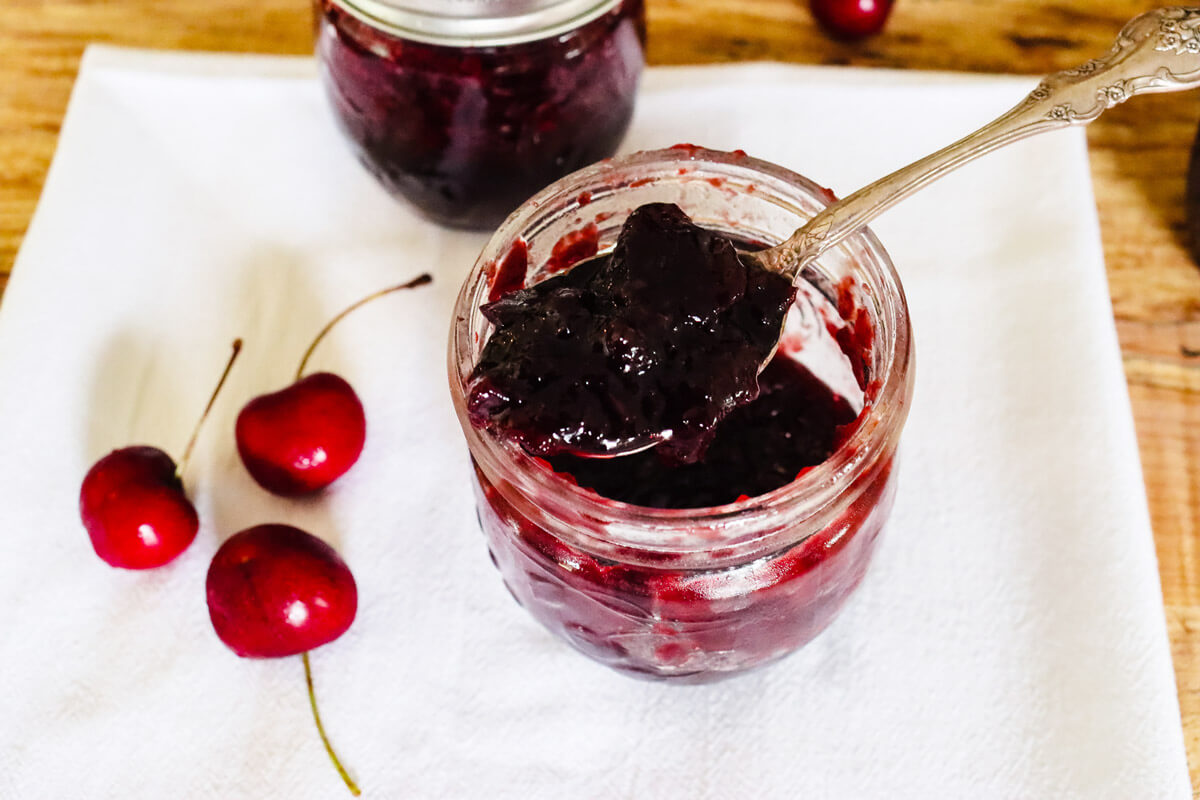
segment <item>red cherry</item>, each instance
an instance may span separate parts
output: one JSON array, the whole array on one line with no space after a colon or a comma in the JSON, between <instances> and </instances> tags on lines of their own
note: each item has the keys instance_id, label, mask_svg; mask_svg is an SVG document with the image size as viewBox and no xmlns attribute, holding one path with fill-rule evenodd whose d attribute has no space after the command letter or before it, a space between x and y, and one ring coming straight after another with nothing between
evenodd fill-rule
<instances>
[{"instance_id":1,"label":"red cherry","mask_svg":"<svg viewBox=\"0 0 1200 800\"><path fill-rule=\"evenodd\" d=\"M852 40L871 36L882 30L893 6L893 0L810 0L810 8L817 21L832 35L838 38Z\"/></svg>"},{"instance_id":2,"label":"red cherry","mask_svg":"<svg viewBox=\"0 0 1200 800\"><path fill-rule=\"evenodd\" d=\"M366 422L362 404L350 384L333 373L321 372L304 377L282 390L254 398L241 410L236 423L236 442L241 459L252 476L264 489L283 496L297 496L312 493L327 486L347 471L356 462L365 444Z\"/></svg>"},{"instance_id":3,"label":"red cherry","mask_svg":"<svg viewBox=\"0 0 1200 800\"><path fill-rule=\"evenodd\" d=\"M351 626L357 611L357 587L349 568L332 547L303 530L284 524L265 524L242 531L223 543L213 558L206 579L207 602L213 626L220 640L240 657L271 658L300 654L336 639Z\"/></svg>"},{"instance_id":4,"label":"red cherry","mask_svg":"<svg viewBox=\"0 0 1200 800\"><path fill-rule=\"evenodd\" d=\"M184 551L195 538L198 528L198 515L185 494L175 463L168 454L155 447L133 446L113 451L93 465L83 480L80 495L80 515L97 555L112 566L129 569L148 569L164 565Z\"/></svg>"},{"instance_id":5,"label":"red cherry","mask_svg":"<svg viewBox=\"0 0 1200 800\"><path fill-rule=\"evenodd\" d=\"M339 638L351 625L357 612L357 585L348 567L332 547L303 530L284 524L264 524L241 531L223 543L214 556L206 577L207 603L212 624L220 640L239 656L250 658L273 658L303 654L306 684L316 727L329 757L350 792L357 797L361 792L339 759L326 734L318 710L308 651Z\"/></svg>"},{"instance_id":6,"label":"red cherry","mask_svg":"<svg viewBox=\"0 0 1200 800\"><path fill-rule=\"evenodd\" d=\"M357 301L336 315L317 335L303 356L293 384L275 393L260 396L250 401L239 415L236 425L237 446L243 462L253 478L265 489L281 496L301 496L323 489L347 471L357 460L365 444L366 422L362 404L350 384L333 373L315 373L303 378L305 368L316 347L337 323L354 310L384 295L432 283L431 275L423 274L415 279L377 291Z\"/></svg>"},{"instance_id":7,"label":"red cherry","mask_svg":"<svg viewBox=\"0 0 1200 800\"><path fill-rule=\"evenodd\" d=\"M230 358L193 432L178 466L167 453L155 447L135 446L115 450L94 464L82 481L79 505L81 518L97 554L111 566L130 569L149 569L166 564L188 547L198 531L198 515L185 493L181 478L200 431L241 349L242 341L234 340Z\"/></svg>"}]
</instances>

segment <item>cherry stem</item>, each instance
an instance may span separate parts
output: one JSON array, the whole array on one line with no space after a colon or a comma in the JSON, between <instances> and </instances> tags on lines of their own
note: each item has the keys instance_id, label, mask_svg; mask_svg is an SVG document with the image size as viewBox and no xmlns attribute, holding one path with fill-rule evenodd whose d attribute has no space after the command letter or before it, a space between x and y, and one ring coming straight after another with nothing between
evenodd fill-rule
<instances>
[{"instance_id":1,"label":"cherry stem","mask_svg":"<svg viewBox=\"0 0 1200 800\"><path fill-rule=\"evenodd\" d=\"M356 797L361 796L361 791L340 761L333 748L328 738L321 720L315 695L314 687L309 656L308 652L304 652L302 656L309 699L317 729L327 754L352 795Z\"/></svg>"},{"instance_id":2,"label":"cherry stem","mask_svg":"<svg viewBox=\"0 0 1200 800\"><path fill-rule=\"evenodd\" d=\"M191 435L176 469L176 477L181 479L198 439L201 429L211 410L242 348L242 341L239 337L232 343L232 352L221 376L206 406Z\"/></svg>"},{"instance_id":3,"label":"cherry stem","mask_svg":"<svg viewBox=\"0 0 1200 800\"><path fill-rule=\"evenodd\" d=\"M319 344L335 325L353 311L368 303L385 295L399 291L418 287L432 282L432 276L426 272L409 281L379 290L359 300L347 307L329 321L316 336L304 354L296 374L296 380L300 379L311 356Z\"/></svg>"}]
</instances>

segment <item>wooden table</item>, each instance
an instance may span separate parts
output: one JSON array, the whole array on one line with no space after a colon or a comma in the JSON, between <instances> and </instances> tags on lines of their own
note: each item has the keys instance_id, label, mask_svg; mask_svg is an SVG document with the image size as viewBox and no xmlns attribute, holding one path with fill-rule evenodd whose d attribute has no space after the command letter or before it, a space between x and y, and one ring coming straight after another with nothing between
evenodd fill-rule
<instances>
[{"instance_id":1,"label":"wooden table","mask_svg":"<svg viewBox=\"0 0 1200 800\"><path fill-rule=\"evenodd\" d=\"M1134 411L1154 528L1193 785L1200 792L1200 271L1188 256L1183 199L1189 150L1200 116L1200 93L1151 96L1114 109L1089 129L1092 166L1113 304ZM856 46L834 42L815 29L804 0L648 0L650 62L672 64L768 59L812 63L1037 74L1069 67L1106 51L1123 23L1149 6L1140 0L899 0L885 34ZM5 0L0 6L0 293L42 188L83 47L93 41L142 47L300 54L311 52L310 19L306 0Z\"/></svg>"}]
</instances>

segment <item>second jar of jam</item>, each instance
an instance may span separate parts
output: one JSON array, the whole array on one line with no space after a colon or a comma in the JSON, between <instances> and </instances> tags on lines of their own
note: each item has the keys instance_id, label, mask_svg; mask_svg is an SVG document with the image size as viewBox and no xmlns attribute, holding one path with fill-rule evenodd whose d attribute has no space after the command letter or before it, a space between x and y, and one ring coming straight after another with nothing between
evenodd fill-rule
<instances>
[{"instance_id":1,"label":"second jar of jam","mask_svg":"<svg viewBox=\"0 0 1200 800\"><path fill-rule=\"evenodd\" d=\"M323 82L339 123L361 161L392 194L408 199L422 214L445 226L470 229L491 229L532 194L570 171L614 153L631 118L644 58L644 13L642 0L315 0L318 29L317 51Z\"/></svg>"}]
</instances>

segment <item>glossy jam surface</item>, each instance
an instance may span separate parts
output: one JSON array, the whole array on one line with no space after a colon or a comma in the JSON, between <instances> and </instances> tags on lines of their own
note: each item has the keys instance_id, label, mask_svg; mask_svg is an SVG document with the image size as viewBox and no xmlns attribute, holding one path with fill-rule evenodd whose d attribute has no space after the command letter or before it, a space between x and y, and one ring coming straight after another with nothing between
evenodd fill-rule
<instances>
[{"instance_id":1,"label":"glossy jam surface","mask_svg":"<svg viewBox=\"0 0 1200 800\"><path fill-rule=\"evenodd\" d=\"M732 240L696 225L675 205L649 204L636 209L627 219L611 254L577 263L571 270L540 281L531 287L510 292L481 309L494 328L473 371L467 396L471 423L509 438L536 455L618 453L634 443L656 440L652 460L691 464L702 457L723 418L759 395L758 369L773 349L795 291L787 279L739 259Z\"/></svg>"},{"instance_id":2,"label":"glossy jam surface","mask_svg":"<svg viewBox=\"0 0 1200 800\"><path fill-rule=\"evenodd\" d=\"M605 497L641 506L661 508L701 508L732 503L741 498L759 496L791 483L806 469L824 461L838 445L842 429L857 417L847 400L834 392L807 368L786 355L778 355L759 377L760 394L755 400L735 410L716 427L715 435L703 458L694 464L673 464L661 458L653 449L619 458L601 459L562 455L548 459L554 470Z\"/></svg>"},{"instance_id":3,"label":"glossy jam surface","mask_svg":"<svg viewBox=\"0 0 1200 800\"><path fill-rule=\"evenodd\" d=\"M327 0L319 0L318 52L323 80L338 120L361 160L390 192L406 198L431 219L453 227L480 229L493 227L527 198L562 175L614 153L629 123L644 59L643 0L626 0L614 10L568 33L525 43L493 47L450 47L401 39L362 23Z\"/></svg>"}]
</instances>

